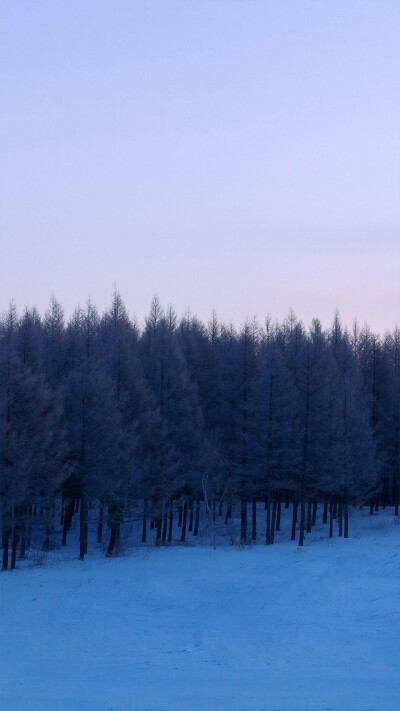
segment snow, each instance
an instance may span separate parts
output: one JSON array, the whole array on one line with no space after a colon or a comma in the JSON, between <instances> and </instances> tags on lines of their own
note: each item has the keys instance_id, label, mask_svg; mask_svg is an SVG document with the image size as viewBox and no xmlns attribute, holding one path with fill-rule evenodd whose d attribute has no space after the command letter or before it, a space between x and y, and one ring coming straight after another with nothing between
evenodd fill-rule
<instances>
[{"instance_id":1,"label":"snow","mask_svg":"<svg viewBox=\"0 0 400 711\"><path fill-rule=\"evenodd\" d=\"M2 610L1 635L1 711L252 711L398 711L400 707L400 526L391 509L369 518L366 510L352 516L350 539L327 539L326 526L318 525L302 550L287 539L290 512L285 512L285 529L275 546L221 547L215 551L205 546L154 549L139 547L117 560L91 555L83 563L73 557L77 551L56 551L47 556L44 567L25 567L0 575Z\"/></svg>"}]
</instances>

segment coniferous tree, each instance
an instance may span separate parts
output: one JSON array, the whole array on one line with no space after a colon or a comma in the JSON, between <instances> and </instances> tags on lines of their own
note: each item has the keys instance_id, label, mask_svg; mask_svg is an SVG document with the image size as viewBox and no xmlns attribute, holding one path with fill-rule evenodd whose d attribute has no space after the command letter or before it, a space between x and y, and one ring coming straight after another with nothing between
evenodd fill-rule
<instances>
[{"instance_id":1,"label":"coniferous tree","mask_svg":"<svg viewBox=\"0 0 400 711\"><path fill-rule=\"evenodd\" d=\"M24 364L16 348L16 324L14 318L14 312L10 311L6 322L3 326L0 353L0 442L1 496L3 527L3 569L8 567L8 544L11 533L11 522L13 521L13 545L11 567L15 567L16 546L26 527L28 508L33 502L40 505L47 512L54 500L55 492L61 480L63 444L60 426L61 408L60 401L47 385L42 374L32 372L31 368Z\"/></svg>"},{"instance_id":2,"label":"coniferous tree","mask_svg":"<svg viewBox=\"0 0 400 711\"><path fill-rule=\"evenodd\" d=\"M248 323L239 331L218 321L214 312L207 327L187 313L180 322L171 306L165 314L156 296L142 331L133 323L117 290L110 307L101 318L92 302L76 310L66 326L61 304L53 297L42 321L36 309L26 309L20 319L13 304L0 321L0 460L4 568L15 563L19 538L23 557L34 529L46 550L51 544L56 506L61 505L62 541L64 545L75 513L80 510L80 557L86 554L90 515L97 527L97 540L101 542L105 520L110 532L107 555L118 552L122 523L135 520L140 510L143 543L147 537L147 522L156 532L156 545L172 541L175 510L182 542L190 531L198 535L202 499L216 541L216 525L226 502L225 523L240 510L241 542L249 541L248 510L251 502L251 540L257 540L257 502L266 502L266 543L272 543L280 524L281 503L293 504L292 539L296 534L298 511L300 505L300 546L316 521L319 503L323 504L323 522L327 522L330 509L330 535L333 535L333 517L337 518L339 534L348 536L348 506L369 502L371 514L380 506L393 505L397 516L399 495L400 344L399 329L381 339L354 323L351 333L343 330L337 313L331 328L325 334L316 320L307 334L292 311L280 326L267 317L263 331L256 322Z\"/></svg>"}]
</instances>

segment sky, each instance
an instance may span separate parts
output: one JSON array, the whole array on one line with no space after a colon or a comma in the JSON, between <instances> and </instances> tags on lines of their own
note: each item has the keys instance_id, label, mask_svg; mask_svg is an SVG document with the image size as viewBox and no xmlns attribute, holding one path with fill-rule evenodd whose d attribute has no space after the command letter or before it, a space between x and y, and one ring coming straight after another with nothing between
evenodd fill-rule
<instances>
[{"instance_id":1,"label":"sky","mask_svg":"<svg viewBox=\"0 0 400 711\"><path fill-rule=\"evenodd\" d=\"M53 293L62 302L68 315L90 297L102 309L108 307L115 285L122 294L129 312L143 320L155 292L165 306L172 303L180 315L188 309L206 321L214 308L222 319L240 324L247 318L284 318L291 308L307 325L317 316L327 328L337 308L345 325L356 319L380 333L400 322L400 7L398 0L202 0L37 0L4 0L0 12L0 311L13 300L19 308L35 305L44 312Z\"/></svg>"}]
</instances>

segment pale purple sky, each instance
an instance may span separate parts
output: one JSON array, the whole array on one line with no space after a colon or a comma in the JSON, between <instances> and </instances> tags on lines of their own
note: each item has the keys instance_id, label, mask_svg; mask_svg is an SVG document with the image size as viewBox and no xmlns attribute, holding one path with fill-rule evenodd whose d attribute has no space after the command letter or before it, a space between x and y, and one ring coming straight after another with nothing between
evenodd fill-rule
<instances>
[{"instance_id":1,"label":"pale purple sky","mask_svg":"<svg viewBox=\"0 0 400 711\"><path fill-rule=\"evenodd\" d=\"M400 321L400 5L398 0L117 0L103 1L6 0L1 6L0 310L13 298L18 307L34 304L43 312L52 293L63 302L68 314L90 295L102 310L109 302L115 282L129 309L143 319L155 291L166 306L171 302L180 314L188 308L205 320L214 308L222 318L240 323L248 316L284 318L291 306L307 325L315 315L328 326L337 307L346 325L355 317L381 332Z\"/></svg>"}]
</instances>

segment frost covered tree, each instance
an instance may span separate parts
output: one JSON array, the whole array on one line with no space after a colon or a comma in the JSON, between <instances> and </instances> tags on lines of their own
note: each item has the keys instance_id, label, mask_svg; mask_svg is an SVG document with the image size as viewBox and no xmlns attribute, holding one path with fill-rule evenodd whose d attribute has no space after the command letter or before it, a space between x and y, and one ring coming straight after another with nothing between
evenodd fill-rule
<instances>
[{"instance_id":1,"label":"frost covered tree","mask_svg":"<svg viewBox=\"0 0 400 711\"><path fill-rule=\"evenodd\" d=\"M189 374L180 345L175 333L175 323L164 316L157 298L152 301L151 309L141 341L142 357L144 373L157 406L160 420L157 446L155 452L155 465L152 476L151 497L157 524L157 542L160 542L161 528L162 504L181 496L184 510L187 514L188 496L188 487L196 473L202 422L196 391L190 380Z\"/></svg>"},{"instance_id":2,"label":"frost covered tree","mask_svg":"<svg viewBox=\"0 0 400 711\"><path fill-rule=\"evenodd\" d=\"M297 492L300 455L299 418L299 402L294 380L287 366L284 353L279 343L269 337L267 333L262 349L260 374L256 390L257 440L254 446L257 457L257 486L260 498L265 501L267 514L266 531L266 544L273 543L277 509L282 495L291 492ZM297 493L294 493L294 507L297 508ZM270 508L273 499L272 518Z\"/></svg>"},{"instance_id":3,"label":"frost covered tree","mask_svg":"<svg viewBox=\"0 0 400 711\"><path fill-rule=\"evenodd\" d=\"M93 498L99 498L118 509L123 503L129 465L126 461L127 451L122 447L123 439L120 415L111 382L104 370L92 357L82 359L81 363L71 370L65 381L64 419L68 449L68 462L70 474L73 478L80 501L80 556L82 560L87 552L88 532L88 511L89 501ZM114 527L114 533L118 528L118 519Z\"/></svg>"},{"instance_id":4,"label":"frost covered tree","mask_svg":"<svg viewBox=\"0 0 400 711\"><path fill-rule=\"evenodd\" d=\"M318 490L319 478L326 476L327 462L327 453L329 446L329 392L328 369L328 357L326 344L319 321L314 320L308 337L304 341L296 359L296 368L295 373L299 407L299 414L298 418L301 449L298 474L299 487L300 519L299 546L303 546L306 523L305 516L307 502L310 510L312 496Z\"/></svg>"},{"instance_id":5,"label":"frost covered tree","mask_svg":"<svg viewBox=\"0 0 400 711\"><path fill-rule=\"evenodd\" d=\"M26 365L17 351L17 330L14 310L11 309L1 329L0 352L0 466L2 522L3 528L3 570L8 567L9 540L12 533L12 546L11 567L14 569L18 542L22 539L22 555L25 547L26 532L32 504L40 505L47 515L46 524L46 535L49 514L62 474L63 437L60 425L61 411L61 401L46 383L43 374L33 372L30 366Z\"/></svg>"},{"instance_id":6,"label":"frost covered tree","mask_svg":"<svg viewBox=\"0 0 400 711\"><path fill-rule=\"evenodd\" d=\"M339 533L342 534L342 511L344 515L344 537L348 537L348 510L349 502L362 502L374 495L379 487L379 478L380 470L369 412L369 398L359 372L347 332L343 334L336 319L331 334L333 356L336 367L335 400L334 402L335 414L332 451L333 456L331 470L331 494L339 500Z\"/></svg>"},{"instance_id":7,"label":"frost covered tree","mask_svg":"<svg viewBox=\"0 0 400 711\"><path fill-rule=\"evenodd\" d=\"M382 489L383 505L393 505L396 517L399 513L400 471L400 328L395 328L392 334L386 334L379 352L378 377L377 418L378 422L377 429L378 449L382 462L383 484Z\"/></svg>"},{"instance_id":8,"label":"frost covered tree","mask_svg":"<svg viewBox=\"0 0 400 711\"><path fill-rule=\"evenodd\" d=\"M176 522L181 540L198 533L201 501L214 531L225 506L225 523L240 516L240 540L249 541L248 511L251 504L251 540L258 540L257 503L264 502L266 512L265 543L272 544L280 525L281 506L292 507L292 540L298 531L300 546L314 523L321 503L324 523L330 510L330 536L336 519L340 535L348 535L348 507L370 503L370 512L392 504L397 515L399 500L400 340L398 328L381 338L355 323L350 333L343 329L337 313L330 329L324 332L317 319L307 332L291 311L281 325L267 318L263 329L253 320L238 330L213 315L206 326L188 312L180 321L171 306L165 313L155 296L143 328L131 320L119 292L115 291L109 309L101 316L90 300L65 323L62 305L53 297L43 319L35 309L26 309L20 317L12 304L0 320L0 496L4 566L14 565L19 541L22 557L31 540L48 548L57 534L55 514L61 504L61 541L64 545L75 513L80 513L80 557L87 552L89 510L97 528L97 541L101 543L106 522L109 530L108 556L119 551L121 526L142 520L141 539L146 542L149 528L155 531L155 545L173 541Z\"/></svg>"}]
</instances>

